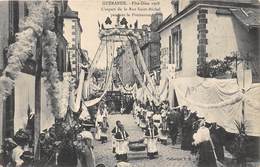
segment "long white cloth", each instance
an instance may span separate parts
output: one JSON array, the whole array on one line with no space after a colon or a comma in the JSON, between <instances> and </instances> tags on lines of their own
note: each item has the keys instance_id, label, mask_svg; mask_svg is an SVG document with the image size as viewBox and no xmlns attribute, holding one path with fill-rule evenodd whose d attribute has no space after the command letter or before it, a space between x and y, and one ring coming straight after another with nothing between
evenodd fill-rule
<instances>
[{"instance_id":1,"label":"long white cloth","mask_svg":"<svg viewBox=\"0 0 260 167\"><path fill-rule=\"evenodd\" d=\"M197 77L190 78L181 78L174 80L174 86L178 101L180 106L185 105L192 111L197 111L198 115L204 117L209 122L215 122L222 126L227 131L233 133L238 133L237 129L235 125L235 121L242 121L242 102L245 101L245 105L244 112L245 110L246 131L248 135L255 136L260 136L260 128L259 124L260 118L260 84L253 84L250 89L243 94L239 88L235 79L208 79Z\"/></svg>"}]
</instances>

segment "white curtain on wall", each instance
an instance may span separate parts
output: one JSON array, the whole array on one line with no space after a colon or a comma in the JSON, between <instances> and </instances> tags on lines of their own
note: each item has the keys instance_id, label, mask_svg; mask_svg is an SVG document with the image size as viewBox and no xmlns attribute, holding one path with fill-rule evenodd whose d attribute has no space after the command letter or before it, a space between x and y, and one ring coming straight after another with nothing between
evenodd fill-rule
<instances>
[{"instance_id":1,"label":"white curtain on wall","mask_svg":"<svg viewBox=\"0 0 260 167\"><path fill-rule=\"evenodd\" d=\"M253 136L260 136L260 126L258 126L260 119L260 84L253 84L249 90L244 95L238 87L236 80L227 79L223 80L213 79L207 79L196 77L191 78L180 78L175 80L173 84L177 95L178 102L180 106L187 105L191 111L197 111L198 115L204 117L207 121L212 122L217 122L221 126L222 126L229 132L234 133L238 132L235 125L235 121L242 121L242 101L245 100L245 118L247 129L247 134Z\"/></svg>"},{"instance_id":2,"label":"white curtain on wall","mask_svg":"<svg viewBox=\"0 0 260 167\"><path fill-rule=\"evenodd\" d=\"M14 124L14 133L18 131L21 128L25 128L27 123L27 113L28 105L29 105L32 111L33 112L34 112L35 106L35 93L34 89L35 85L35 77L31 75L23 73L20 73L16 80L15 81L15 103ZM44 86L43 80L42 79L41 87L42 91L41 92L41 122L41 130L48 128L54 123L54 118L52 114L48 108L47 103L46 94L46 90Z\"/></svg>"}]
</instances>

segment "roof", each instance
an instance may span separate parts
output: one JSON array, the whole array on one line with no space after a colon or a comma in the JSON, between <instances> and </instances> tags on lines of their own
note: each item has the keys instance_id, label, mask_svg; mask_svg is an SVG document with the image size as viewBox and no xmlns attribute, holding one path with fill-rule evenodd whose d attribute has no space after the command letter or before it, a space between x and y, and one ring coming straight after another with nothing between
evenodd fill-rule
<instances>
[{"instance_id":1,"label":"roof","mask_svg":"<svg viewBox=\"0 0 260 167\"><path fill-rule=\"evenodd\" d=\"M68 6L65 12L63 13L63 17L66 18L78 18L78 12L74 11L72 11L72 9Z\"/></svg>"},{"instance_id":2,"label":"roof","mask_svg":"<svg viewBox=\"0 0 260 167\"><path fill-rule=\"evenodd\" d=\"M71 11L73 10L69 7L71 6L67 6L66 10L63 14L63 18L68 18L77 19L78 21L81 32L83 31L80 21L80 20L78 16L78 12L76 11Z\"/></svg>"},{"instance_id":3,"label":"roof","mask_svg":"<svg viewBox=\"0 0 260 167\"><path fill-rule=\"evenodd\" d=\"M192 0L190 4L176 15L173 18L171 13L158 27L157 31L159 31L168 25L168 24L173 22L181 16L188 12L194 7L197 5L210 5L227 6L231 6L235 8L241 7L248 8L255 8L260 7L260 2L257 0Z\"/></svg>"},{"instance_id":4,"label":"roof","mask_svg":"<svg viewBox=\"0 0 260 167\"><path fill-rule=\"evenodd\" d=\"M249 30L253 28L260 28L260 10L256 8L240 8L238 9L232 9L231 11L236 19L238 19L238 21L239 21L249 29Z\"/></svg>"}]
</instances>

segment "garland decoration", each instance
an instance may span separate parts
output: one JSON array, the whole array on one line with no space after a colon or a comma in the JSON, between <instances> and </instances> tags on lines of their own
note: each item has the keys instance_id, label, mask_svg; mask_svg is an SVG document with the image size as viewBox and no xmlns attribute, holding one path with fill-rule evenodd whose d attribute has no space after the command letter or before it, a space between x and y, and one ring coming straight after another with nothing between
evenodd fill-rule
<instances>
[{"instance_id":1,"label":"garland decoration","mask_svg":"<svg viewBox=\"0 0 260 167\"><path fill-rule=\"evenodd\" d=\"M45 78L44 84L46 88L48 100L47 104L51 107L50 109L53 114L56 118L60 118L62 117L60 113L59 97L61 93L59 88L60 88L61 83L59 79L59 73L58 73L56 60L57 54L56 50L57 42L56 35L55 33L50 31L46 31L46 33L43 39L43 47L44 45L43 52L43 64L45 65L45 69L44 69L46 80Z\"/></svg>"},{"instance_id":2,"label":"garland decoration","mask_svg":"<svg viewBox=\"0 0 260 167\"><path fill-rule=\"evenodd\" d=\"M58 73L56 59L56 45L57 47L56 38L56 34L48 30L54 29L54 4L50 1L32 1L30 2L26 2L28 6L29 16L19 25L22 31L16 34L16 42L9 46L7 55L8 57L8 63L0 79L0 99L4 100L11 94L14 87L15 80L22 69L24 64L28 58L32 57L36 52L36 44L39 37L44 33L44 46L43 50L44 54L43 59L45 68L45 72L46 76L45 85L47 89L48 97L48 103L50 104L51 110L55 117L58 118L62 117L60 113L60 104L58 100L60 95L60 91L59 86L61 84Z\"/></svg>"},{"instance_id":3,"label":"garland decoration","mask_svg":"<svg viewBox=\"0 0 260 167\"><path fill-rule=\"evenodd\" d=\"M24 30L16 34L16 42L9 46L7 55L8 57L8 63L6 67L3 72L3 74L0 78L0 99L5 100L11 94L14 87L14 82L17 77L19 73L22 69L25 62L29 57L32 57L35 52L36 48L37 37L41 35L44 28L46 29L53 28L53 24L48 22L54 19L49 15L54 12L53 11L51 7L49 2L41 1L36 1L32 2L27 2L29 11L29 16L25 20L20 26Z\"/></svg>"}]
</instances>

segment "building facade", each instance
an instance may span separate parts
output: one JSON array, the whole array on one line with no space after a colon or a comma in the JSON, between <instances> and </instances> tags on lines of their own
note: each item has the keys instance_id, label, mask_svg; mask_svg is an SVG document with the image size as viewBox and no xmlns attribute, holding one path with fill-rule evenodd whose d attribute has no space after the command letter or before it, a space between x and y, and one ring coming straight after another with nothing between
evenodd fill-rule
<instances>
[{"instance_id":1,"label":"building facade","mask_svg":"<svg viewBox=\"0 0 260 167\"><path fill-rule=\"evenodd\" d=\"M23 69L15 81L15 85L13 90L13 94L4 101L0 101L0 147L3 143L4 138L9 137L13 137L14 133L20 128L24 128L25 125L28 118L27 111L29 107L32 112L34 112L35 97L35 93L34 89L35 85L35 67L36 63L35 58L36 53L23 64ZM20 23L29 15L28 2L24 1L0 1L0 29L1 33L0 38L0 76L6 65L8 60L7 53L9 45L15 42L15 34L21 31ZM62 14L66 9L67 1L56 1L54 5L55 9L55 28L54 30L57 36L57 58L58 70L60 71L61 77L63 72L66 72L66 69L63 64L66 64L66 54L67 42L63 36L63 21ZM42 95L41 98L41 103L42 112L47 112L47 106L45 94L46 91L43 85L41 88ZM40 124L49 119L43 116Z\"/></svg>"},{"instance_id":2,"label":"building facade","mask_svg":"<svg viewBox=\"0 0 260 167\"><path fill-rule=\"evenodd\" d=\"M15 33L19 32L19 22L23 20L28 14L28 9L26 3L23 1L1 1L0 4L0 29L1 33L0 38L0 77L2 72L7 64L8 59L7 56L8 46L14 42L15 42ZM0 145L4 144L3 143L3 139L6 137L12 137L14 132L13 127L14 129L14 119L13 119L15 111L15 106L14 108L15 100L15 91L12 92L14 93L10 96L4 101L3 102L1 98L0 100Z\"/></svg>"},{"instance_id":3,"label":"building facade","mask_svg":"<svg viewBox=\"0 0 260 167\"><path fill-rule=\"evenodd\" d=\"M64 23L64 29L63 34L68 43L68 49L67 54L68 52L69 65L71 69L72 73L72 76L76 78L74 79L78 79L80 71L80 63L82 63L82 59L81 42L81 38L82 28L80 22L80 20L78 16L78 12L74 11L73 12L69 6L68 5L67 9L63 15Z\"/></svg>"},{"instance_id":4,"label":"building facade","mask_svg":"<svg viewBox=\"0 0 260 167\"><path fill-rule=\"evenodd\" d=\"M260 62L259 51L259 27L260 23L259 18L259 2L254 0L213 0L209 1L205 0L172 0L172 14L166 18L156 31L160 33L161 41L161 56L160 54L162 76L165 76L166 68L167 64L175 64L176 77L189 77L196 76L198 67L208 61L215 59L223 59L227 56L230 56L234 52L239 52L242 57L248 55L253 58L249 63L253 73L253 81L258 83L260 70L259 66Z\"/></svg>"}]
</instances>

